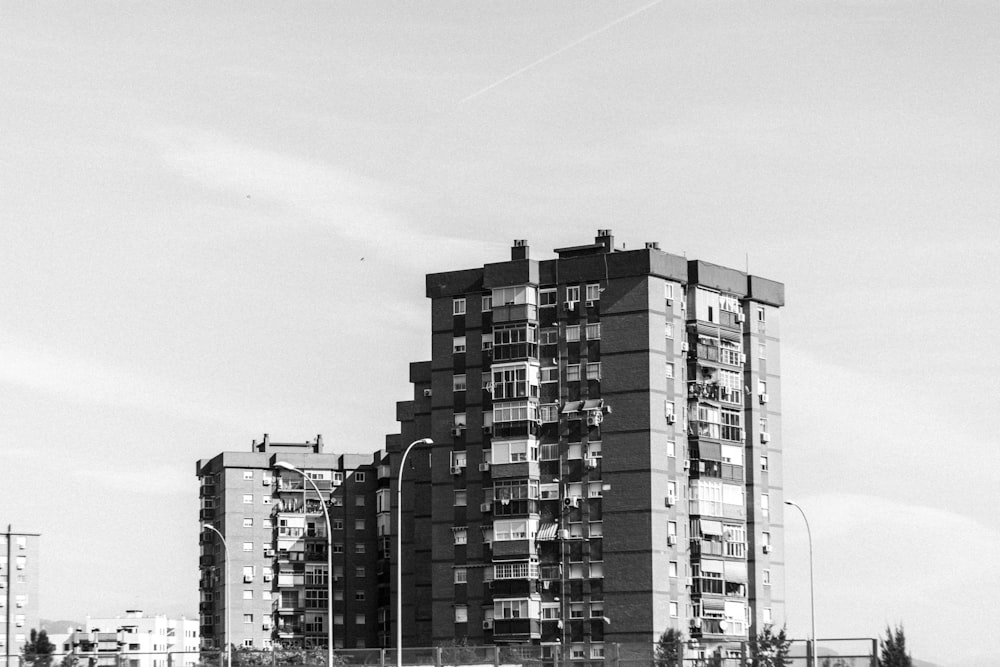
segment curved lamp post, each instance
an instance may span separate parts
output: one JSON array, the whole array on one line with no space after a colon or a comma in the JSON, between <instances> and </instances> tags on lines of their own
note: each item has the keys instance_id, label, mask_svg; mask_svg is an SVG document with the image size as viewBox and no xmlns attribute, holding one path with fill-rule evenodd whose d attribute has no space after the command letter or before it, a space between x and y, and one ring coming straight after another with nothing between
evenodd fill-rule
<instances>
[{"instance_id":1,"label":"curved lamp post","mask_svg":"<svg viewBox=\"0 0 1000 667\"><path fill-rule=\"evenodd\" d=\"M323 506L327 538L327 594L328 598L327 611L328 616L327 623L327 667L332 667L333 663L334 640L333 585L332 531L329 513L329 506L324 500L321 492L313 479L291 464L284 461L277 461L272 465L277 468L300 474L314 489L320 502Z\"/></svg>"},{"instance_id":2,"label":"curved lamp post","mask_svg":"<svg viewBox=\"0 0 1000 667\"><path fill-rule=\"evenodd\" d=\"M221 532L216 528L209 524L202 525L203 530L210 530L216 533L223 544L225 555L225 560L224 575L226 595L226 610L224 630L226 645L226 663L227 667L232 667L231 637L230 635L231 599L230 562L230 556L227 541Z\"/></svg>"},{"instance_id":3,"label":"curved lamp post","mask_svg":"<svg viewBox=\"0 0 1000 667\"><path fill-rule=\"evenodd\" d=\"M433 440L429 438L423 438L410 443L404 451L401 460L397 480L396 506L397 516L397 553L396 568L397 572L396 627L396 661L397 667L402 667L402 507L401 503L402 497L402 479L406 457L414 446L425 444L433 444Z\"/></svg>"},{"instance_id":4,"label":"curved lamp post","mask_svg":"<svg viewBox=\"0 0 1000 667\"><path fill-rule=\"evenodd\" d=\"M809 549L810 587L810 599L812 646L810 653L812 667L816 666L816 639L815 618L814 595L813 564L813 553L811 532L807 518L801 507L792 501L785 500L784 504L795 507L801 515L806 525Z\"/></svg>"}]
</instances>

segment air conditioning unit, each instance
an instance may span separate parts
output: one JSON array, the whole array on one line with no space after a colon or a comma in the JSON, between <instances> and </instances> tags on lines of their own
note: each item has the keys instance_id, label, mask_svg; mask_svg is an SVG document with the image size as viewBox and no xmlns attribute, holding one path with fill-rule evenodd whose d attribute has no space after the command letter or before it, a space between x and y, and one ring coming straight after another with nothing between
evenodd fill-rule
<instances>
[{"instance_id":1,"label":"air conditioning unit","mask_svg":"<svg viewBox=\"0 0 1000 667\"><path fill-rule=\"evenodd\" d=\"M598 459L595 457L588 457L586 460L586 467L589 469L596 469L598 465Z\"/></svg>"},{"instance_id":2,"label":"air conditioning unit","mask_svg":"<svg viewBox=\"0 0 1000 667\"><path fill-rule=\"evenodd\" d=\"M483 463L480 463L478 468L480 472L488 472L490 469L490 463L486 462L481 462Z\"/></svg>"},{"instance_id":3,"label":"air conditioning unit","mask_svg":"<svg viewBox=\"0 0 1000 667\"><path fill-rule=\"evenodd\" d=\"M576 307L578 302L574 301L566 301L565 304L566 310L571 311L577 310L576 309Z\"/></svg>"},{"instance_id":4,"label":"air conditioning unit","mask_svg":"<svg viewBox=\"0 0 1000 667\"><path fill-rule=\"evenodd\" d=\"M458 465L452 465L450 469L452 475L458 475L462 473L463 469L463 467Z\"/></svg>"},{"instance_id":5,"label":"air conditioning unit","mask_svg":"<svg viewBox=\"0 0 1000 667\"><path fill-rule=\"evenodd\" d=\"M690 460L685 460L683 463L683 468L685 471L689 471L691 466L691 464Z\"/></svg>"},{"instance_id":6,"label":"air conditioning unit","mask_svg":"<svg viewBox=\"0 0 1000 667\"><path fill-rule=\"evenodd\" d=\"M588 307L589 308L594 306L595 305L595 301L591 300L587 300L589 301L586 301L586 307Z\"/></svg>"},{"instance_id":7,"label":"air conditioning unit","mask_svg":"<svg viewBox=\"0 0 1000 667\"><path fill-rule=\"evenodd\" d=\"M765 404L768 403L769 399L769 395L767 393L763 393L759 395L759 400L761 404Z\"/></svg>"},{"instance_id":8,"label":"air conditioning unit","mask_svg":"<svg viewBox=\"0 0 1000 667\"><path fill-rule=\"evenodd\" d=\"M687 353L689 350L689 344L687 341L683 341L681 345L681 349L682 353Z\"/></svg>"},{"instance_id":9,"label":"air conditioning unit","mask_svg":"<svg viewBox=\"0 0 1000 667\"><path fill-rule=\"evenodd\" d=\"M581 500L581 496L568 496L563 499L563 503L565 507L570 508L576 508L580 506Z\"/></svg>"},{"instance_id":10,"label":"air conditioning unit","mask_svg":"<svg viewBox=\"0 0 1000 667\"><path fill-rule=\"evenodd\" d=\"M762 432L761 434L760 432L760 439L762 443L768 443L770 440L770 434L766 432Z\"/></svg>"},{"instance_id":11,"label":"air conditioning unit","mask_svg":"<svg viewBox=\"0 0 1000 667\"><path fill-rule=\"evenodd\" d=\"M674 424L676 421L676 415L673 413L668 413L670 414L666 414L666 420L668 424Z\"/></svg>"},{"instance_id":12,"label":"air conditioning unit","mask_svg":"<svg viewBox=\"0 0 1000 667\"><path fill-rule=\"evenodd\" d=\"M269 573L264 573L263 578L264 582L268 582L272 581L273 577L273 574Z\"/></svg>"},{"instance_id":13,"label":"air conditioning unit","mask_svg":"<svg viewBox=\"0 0 1000 667\"><path fill-rule=\"evenodd\" d=\"M772 552L772 547L770 544L766 544L764 545L763 546L763 553L768 554Z\"/></svg>"},{"instance_id":14,"label":"air conditioning unit","mask_svg":"<svg viewBox=\"0 0 1000 667\"><path fill-rule=\"evenodd\" d=\"M668 535L667 538L667 545L670 546L675 546L676 544L676 536L672 535Z\"/></svg>"},{"instance_id":15,"label":"air conditioning unit","mask_svg":"<svg viewBox=\"0 0 1000 667\"><path fill-rule=\"evenodd\" d=\"M596 426L602 423L603 419L603 414L599 411L588 411L587 422L588 426Z\"/></svg>"},{"instance_id":16,"label":"air conditioning unit","mask_svg":"<svg viewBox=\"0 0 1000 667\"><path fill-rule=\"evenodd\" d=\"M432 395L432 390L430 389L424 389L423 392L423 396L426 397L431 397Z\"/></svg>"},{"instance_id":17,"label":"air conditioning unit","mask_svg":"<svg viewBox=\"0 0 1000 667\"><path fill-rule=\"evenodd\" d=\"M736 318L735 318L737 323L741 323L745 321L745 316L743 312L737 312L736 314Z\"/></svg>"},{"instance_id":18,"label":"air conditioning unit","mask_svg":"<svg viewBox=\"0 0 1000 667\"><path fill-rule=\"evenodd\" d=\"M560 531L559 536L561 540L569 540L571 536L569 531L568 529L564 529Z\"/></svg>"},{"instance_id":19,"label":"air conditioning unit","mask_svg":"<svg viewBox=\"0 0 1000 667\"><path fill-rule=\"evenodd\" d=\"M485 502L480 505L480 511L484 513L489 512L490 512L492 507L492 503L490 502Z\"/></svg>"},{"instance_id":20,"label":"air conditioning unit","mask_svg":"<svg viewBox=\"0 0 1000 667\"><path fill-rule=\"evenodd\" d=\"M665 498L665 505L666 507L670 507L676 504L676 500L675 496L671 495L667 495Z\"/></svg>"},{"instance_id":21,"label":"air conditioning unit","mask_svg":"<svg viewBox=\"0 0 1000 667\"><path fill-rule=\"evenodd\" d=\"M744 353L740 353L740 363L742 364L746 364L747 360L747 355Z\"/></svg>"},{"instance_id":22,"label":"air conditioning unit","mask_svg":"<svg viewBox=\"0 0 1000 667\"><path fill-rule=\"evenodd\" d=\"M693 588L693 577L687 577L685 581L685 586L688 588Z\"/></svg>"},{"instance_id":23,"label":"air conditioning unit","mask_svg":"<svg viewBox=\"0 0 1000 667\"><path fill-rule=\"evenodd\" d=\"M492 434L492 426L488 425L484 425L482 428L483 434L487 435Z\"/></svg>"},{"instance_id":24,"label":"air conditioning unit","mask_svg":"<svg viewBox=\"0 0 1000 667\"><path fill-rule=\"evenodd\" d=\"M666 306L668 307L672 307L673 305L673 299L669 298L667 298L666 301Z\"/></svg>"},{"instance_id":25,"label":"air conditioning unit","mask_svg":"<svg viewBox=\"0 0 1000 667\"><path fill-rule=\"evenodd\" d=\"M493 620L491 619L486 619L482 621L482 626L484 630L492 630L493 626Z\"/></svg>"}]
</instances>

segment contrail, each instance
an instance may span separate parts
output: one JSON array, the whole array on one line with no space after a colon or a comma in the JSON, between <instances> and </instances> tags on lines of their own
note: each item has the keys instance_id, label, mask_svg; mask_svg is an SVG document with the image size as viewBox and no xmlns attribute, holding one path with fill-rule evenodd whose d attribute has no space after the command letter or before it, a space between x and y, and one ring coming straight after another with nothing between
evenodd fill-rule
<instances>
[{"instance_id":1,"label":"contrail","mask_svg":"<svg viewBox=\"0 0 1000 667\"><path fill-rule=\"evenodd\" d=\"M487 92L524 73L601 33L661 3L664 0L655 0L614 20L606 25L587 34L559 49L527 65L460 100L458 104L463 104Z\"/></svg>"}]
</instances>

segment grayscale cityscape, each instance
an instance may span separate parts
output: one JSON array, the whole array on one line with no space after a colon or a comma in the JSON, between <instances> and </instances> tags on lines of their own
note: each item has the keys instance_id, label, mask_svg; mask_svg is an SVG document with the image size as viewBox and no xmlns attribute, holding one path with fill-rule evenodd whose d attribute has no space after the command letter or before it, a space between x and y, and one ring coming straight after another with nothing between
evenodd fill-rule
<instances>
[{"instance_id":1,"label":"grayscale cityscape","mask_svg":"<svg viewBox=\"0 0 1000 667\"><path fill-rule=\"evenodd\" d=\"M1000 442L985 422L999 391L997 362L948 328L987 332L1000 328L1000 311L986 305L997 279L1000 12L994 3L875 2L456 2L58 3L4 4L0 26L0 158L1 249L0 417L0 667L775 667L985 667L1000 664L1000 579L987 564L1000 547L995 488Z\"/></svg>"}]
</instances>

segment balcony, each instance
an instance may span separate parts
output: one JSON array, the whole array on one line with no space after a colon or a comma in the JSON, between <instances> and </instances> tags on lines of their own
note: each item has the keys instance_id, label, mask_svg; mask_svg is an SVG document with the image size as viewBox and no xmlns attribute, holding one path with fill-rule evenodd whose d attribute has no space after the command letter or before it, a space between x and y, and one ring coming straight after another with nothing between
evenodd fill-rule
<instances>
[{"instance_id":1,"label":"balcony","mask_svg":"<svg viewBox=\"0 0 1000 667\"><path fill-rule=\"evenodd\" d=\"M200 520L204 521L211 520L215 518L215 508L204 508L200 510L199 515Z\"/></svg>"},{"instance_id":2,"label":"balcony","mask_svg":"<svg viewBox=\"0 0 1000 667\"><path fill-rule=\"evenodd\" d=\"M282 477L276 487L278 491L301 491L306 490L315 493L312 484L303 480L301 476L297 476L289 478ZM331 480L315 479L313 481L320 491L329 491L335 487Z\"/></svg>"},{"instance_id":3,"label":"balcony","mask_svg":"<svg viewBox=\"0 0 1000 667\"><path fill-rule=\"evenodd\" d=\"M202 555L199 559L199 565L202 567L210 567L216 565L216 560L214 555Z\"/></svg>"},{"instance_id":4,"label":"balcony","mask_svg":"<svg viewBox=\"0 0 1000 667\"><path fill-rule=\"evenodd\" d=\"M537 321L537 306L533 304L509 304L507 305L494 305L492 312L494 325L507 322L528 320Z\"/></svg>"}]
</instances>

